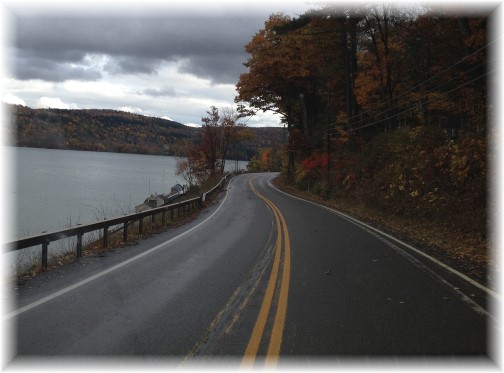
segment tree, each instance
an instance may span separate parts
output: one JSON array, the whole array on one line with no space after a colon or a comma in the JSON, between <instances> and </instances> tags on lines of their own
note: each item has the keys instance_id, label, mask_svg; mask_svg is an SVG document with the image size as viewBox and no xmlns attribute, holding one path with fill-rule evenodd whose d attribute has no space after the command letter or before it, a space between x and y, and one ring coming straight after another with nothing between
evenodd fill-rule
<instances>
[{"instance_id":1,"label":"tree","mask_svg":"<svg viewBox=\"0 0 504 373\"><path fill-rule=\"evenodd\" d=\"M220 125L221 129L220 150L220 164L221 168L220 172L224 173L226 159L228 159L231 154L231 150L236 150L236 147L239 142L246 140L249 133L237 130L241 127L244 127L244 124L240 123L241 114L231 107L225 107L221 109L222 115Z\"/></svg>"},{"instance_id":2,"label":"tree","mask_svg":"<svg viewBox=\"0 0 504 373\"><path fill-rule=\"evenodd\" d=\"M300 166L312 164L313 157L327 157L325 175L328 186L335 174L338 161L338 137L343 132L348 140L348 152L362 149L364 144L377 136L377 129L382 128L389 132L403 126L409 127L435 125L440 129L442 141L449 139L448 133L456 134L456 128L470 129L482 134L486 119L486 47L486 17L448 17L442 13L426 12L424 8L397 8L388 4L370 6L352 11L348 9L339 10L328 7L293 18L280 14L272 14L260 30L245 47L250 56L245 65L248 69L238 80L236 102L246 103L255 110L272 111L280 114L288 132L287 157L287 175L290 180ZM260 169L265 160L258 157L253 162Z\"/></svg>"},{"instance_id":3,"label":"tree","mask_svg":"<svg viewBox=\"0 0 504 373\"><path fill-rule=\"evenodd\" d=\"M190 189L197 187L207 179L209 175L209 172L204 154L202 152L201 145L195 145L188 141L182 141L184 142L178 145L183 148L185 153L185 158L181 158L177 160L176 169L176 175L181 176L188 184Z\"/></svg>"},{"instance_id":4,"label":"tree","mask_svg":"<svg viewBox=\"0 0 504 373\"><path fill-rule=\"evenodd\" d=\"M231 154L231 150L236 150L237 145L251 136L250 132L241 130L246 126L238 121L243 117L243 112L240 112L231 107L225 107L220 110L215 106L211 106L207 117L202 118L203 127L202 151L206 159L207 166L212 175L218 172L222 174L225 169L225 162Z\"/></svg>"},{"instance_id":5,"label":"tree","mask_svg":"<svg viewBox=\"0 0 504 373\"><path fill-rule=\"evenodd\" d=\"M211 106L210 110L207 112L208 116L202 118L203 126L203 140L202 144L203 148L203 154L205 155L207 166L213 176L216 172L217 161L219 156L220 144L219 139L220 135L220 131L219 126L220 118L218 110L215 106Z\"/></svg>"},{"instance_id":6,"label":"tree","mask_svg":"<svg viewBox=\"0 0 504 373\"><path fill-rule=\"evenodd\" d=\"M241 75L239 81L236 86L238 94L235 101L248 103L253 109L278 113L286 120L290 119L290 100L296 101L300 91L291 93L292 85L288 85L293 69L290 63L296 59L287 57L286 40L276 33L275 28L287 23L291 18L281 14L273 14L265 23L265 27L259 31L244 48L251 56L245 64L249 71Z\"/></svg>"},{"instance_id":7,"label":"tree","mask_svg":"<svg viewBox=\"0 0 504 373\"><path fill-rule=\"evenodd\" d=\"M424 125L431 125L454 130L458 128L478 132L485 127L487 108L486 81L487 68L486 57L488 50L486 31L486 17L480 16L474 18L445 16L442 11L433 9L415 18L403 21L396 25L400 28L404 51L401 75L402 81L397 90L400 99L398 103L400 111L404 112L411 108L409 117Z\"/></svg>"},{"instance_id":8,"label":"tree","mask_svg":"<svg viewBox=\"0 0 504 373\"><path fill-rule=\"evenodd\" d=\"M403 56L404 48L400 33L398 33L397 25L402 18L398 10L390 4L384 4L370 6L364 19L360 22L361 34L361 51L358 55L361 68L356 79L358 103L371 115L382 119L385 124L385 129L390 129L396 127L397 117L397 109L396 90L401 81L401 69L404 65Z\"/></svg>"},{"instance_id":9,"label":"tree","mask_svg":"<svg viewBox=\"0 0 504 373\"><path fill-rule=\"evenodd\" d=\"M288 155L289 153L288 170L289 176L294 166L294 152L300 156L308 154L321 143L325 132L324 125L328 125L333 119L325 111L329 104L336 105L340 102L336 87L343 84L342 54L337 45L342 38L334 37L343 31L344 17L327 18L324 13L313 12L294 19L281 14L274 14L266 21L264 29L260 30L244 48L251 56L245 64L249 71L240 76L237 88L236 102L246 102L255 110L272 111L281 115L289 134ZM335 117L339 109L332 111Z\"/></svg>"},{"instance_id":10,"label":"tree","mask_svg":"<svg viewBox=\"0 0 504 373\"><path fill-rule=\"evenodd\" d=\"M234 159L238 162L238 159L245 157L245 152L243 152L243 144L246 143L255 138L255 134L243 123L238 121L245 116L240 112L237 114L232 114L235 119L235 124L232 132L229 137L227 155L223 159ZM239 166L236 162L236 168ZM240 150L242 151L240 154Z\"/></svg>"},{"instance_id":11,"label":"tree","mask_svg":"<svg viewBox=\"0 0 504 373\"><path fill-rule=\"evenodd\" d=\"M272 147L261 149L258 155L253 157L249 163L247 168L251 172L259 172L280 171L282 170L283 156L284 151L280 148L273 148Z\"/></svg>"}]
</instances>

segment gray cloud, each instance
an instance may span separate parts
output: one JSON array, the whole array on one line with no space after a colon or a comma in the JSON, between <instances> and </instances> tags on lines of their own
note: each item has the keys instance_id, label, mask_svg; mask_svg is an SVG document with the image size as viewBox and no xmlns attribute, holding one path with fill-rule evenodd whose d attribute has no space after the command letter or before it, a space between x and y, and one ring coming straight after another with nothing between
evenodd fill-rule
<instances>
[{"instance_id":1,"label":"gray cloud","mask_svg":"<svg viewBox=\"0 0 504 373\"><path fill-rule=\"evenodd\" d=\"M73 66L67 62L61 62L35 57L31 58L18 58L17 61L13 67L17 76L23 79L37 79L58 82L69 80L93 81L101 78L102 76L101 72L95 69L87 68L80 66Z\"/></svg>"},{"instance_id":2,"label":"gray cloud","mask_svg":"<svg viewBox=\"0 0 504 373\"><path fill-rule=\"evenodd\" d=\"M158 89L153 88L155 89L150 88L142 90L138 92L140 95L144 95L156 97L172 97L176 96L176 92L174 88L170 87L164 87L166 88Z\"/></svg>"},{"instance_id":3,"label":"gray cloud","mask_svg":"<svg viewBox=\"0 0 504 373\"><path fill-rule=\"evenodd\" d=\"M211 79L213 83L236 83L240 73L244 71L242 64L248 58L243 47L263 25L265 16L240 17L236 15L232 17L160 17L142 18L126 17L122 18L86 17L18 17L15 29L17 56L14 61L16 77L22 80L36 78L51 81L61 81L67 79L95 80L100 77L100 71L85 68L87 55L93 54L109 56L109 62L103 68L109 74L143 73L154 74L163 61L185 60L182 71L206 78Z\"/></svg>"},{"instance_id":4,"label":"gray cloud","mask_svg":"<svg viewBox=\"0 0 504 373\"><path fill-rule=\"evenodd\" d=\"M181 71L193 74L205 78L211 79L212 81L224 83L236 83L240 74L246 71L246 70L242 63L245 62L245 57L240 54L233 54L232 53L216 55L210 54L202 56L195 56L189 60L181 67Z\"/></svg>"},{"instance_id":5,"label":"gray cloud","mask_svg":"<svg viewBox=\"0 0 504 373\"><path fill-rule=\"evenodd\" d=\"M112 59L105 65L104 70L112 74L131 74L137 73L152 74L156 73L158 67L161 61L160 59L153 58L151 59L142 57L130 56L119 56Z\"/></svg>"},{"instance_id":6,"label":"gray cloud","mask_svg":"<svg viewBox=\"0 0 504 373\"><path fill-rule=\"evenodd\" d=\"M210 2L159 0L159 6L146 2L131 2L126 5L115 2L94 1L46 2L26 0L8 1L9 26L6 50L7 63L13 79L7 79L5 92L16 102L24 102L31 107L36 107L43 101L47 104L83 108L140 108L143 114L161 117L167 116L182 123L200 123L201 117L211 105L234 106L235 89L222 83L235 84L245 69L243 65L247 58L244 47L262 27L270 14L280 11L292 15L305 13L307 6L304 0L290 0L281 5L275 0L265 5L250 1ZM279 119L259 113L262 118L249 121L256 124L279 123ZM189 76L176 75L178 73L188 73L212 81L210 85ZM79 80L74 84L47 84L44 82L63 82L67 80ZM43 81L22 82L29 79L39 79Z\"/></svg>"}]
</instances>

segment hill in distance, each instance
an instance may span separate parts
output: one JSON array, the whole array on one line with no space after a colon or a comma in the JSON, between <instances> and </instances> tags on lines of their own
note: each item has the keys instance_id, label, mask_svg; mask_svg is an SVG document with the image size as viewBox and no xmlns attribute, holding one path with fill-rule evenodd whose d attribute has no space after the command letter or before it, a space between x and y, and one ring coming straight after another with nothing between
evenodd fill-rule
<instances>
[{"instance_id":1,"label":"hill in distance","mask_svg":"<svg viewBox=\"0 0 504 373\"><path fill-rule=\"evenodd\" d=\"M12 146L76 150L179 156L184 155L180 144L185 141L199 143L201 129L187 126L174 121L114 110L86 109L79 110L73 109L32 109L25 106L4 104L7 108L6 112L10 114L11 122L7 132ZM238 151L238 158L248 160L255 155L263 148L281 146L284 140L284 129L276 127L246 127L254 134L253 138L240 144Z\"/></svg>"}]
</instances>

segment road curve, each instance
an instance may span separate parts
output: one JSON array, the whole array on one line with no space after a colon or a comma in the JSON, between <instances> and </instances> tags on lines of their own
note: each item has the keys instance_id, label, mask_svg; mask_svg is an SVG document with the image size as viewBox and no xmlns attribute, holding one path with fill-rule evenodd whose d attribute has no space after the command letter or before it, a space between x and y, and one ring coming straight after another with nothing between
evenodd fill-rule
<instances>
[{"instance_id":1,"label":"road curve","mask_svg":"<svg viewBox=\"0 0 504 373\"><path fill-rule=\"evenodd\" d=\"M492 337L496 328L488 293L401 244L323 207L291 197L273 188L270 181L274 174L244 174L233 179L218 202L208 207L191 223L141 241L137 245L109 253L104 258L92 257L36 277L13 291L12 307L5 318L11 332L13 364L35 357L49 358L46 363L62 357L103 357L115 359L143 357L142 362L162 361L177 366L192 366L224 359L242 367L281 366L290 364L295 358L328 362L375 357L477 357L487 360L492 353Z\"/></svg>"},{"instance_id":2,"label":"road curve","mask_svg":"<svg viewBox=\"0 0 504 373\"><path fill-rule=\"evenodd\" d=\"M488 294L405 246L348 219L334 211L287 195L271 188L266 179L262 179L264 193L282 212L290 232L292 265L288 309L282 347L282 356L332 356L352 358L366 356L488 356L491 338L495 330L495 319L489 312Z\"/></svg>"}]
</instances>

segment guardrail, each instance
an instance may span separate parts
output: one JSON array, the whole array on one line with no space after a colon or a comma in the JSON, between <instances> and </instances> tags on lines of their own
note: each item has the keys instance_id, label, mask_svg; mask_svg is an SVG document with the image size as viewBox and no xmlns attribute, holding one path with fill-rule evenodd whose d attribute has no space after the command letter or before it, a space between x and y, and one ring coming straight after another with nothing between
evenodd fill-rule
<instances>
[{"instance_id":1,"label":"guardrail","mask_svg":"<svg viewBox=\"0 0 504 373\"><path fill-rule=\"evenodd\" d=\"M200 196L184 201L168 205L162 206L138 213L135 213L109 219L102 221L61 230L23 238L3 244L7 252L15 251L35 246L41 245L42 253L42 267L47 270L48 264L48 253L49 243L71 237L77 237L76 256L82 258L82 239L84 234L96 231L103 230L103 249L108 250L108 244L109 228L123 224L123 242L127 242L128 238L128 226L138 221L139 234L143 234L143 222L146 217L151 217L151 224L153 225L157 215L161 214L161 224L165 227L167 220L167 214L170 213L170 221L174 221L175 213L177 218L190 209L195 207L199 207L205 201L207 196L215 192L227 178L231 174L227 174L211 189Z\"/></svg>"}]
</instances>

